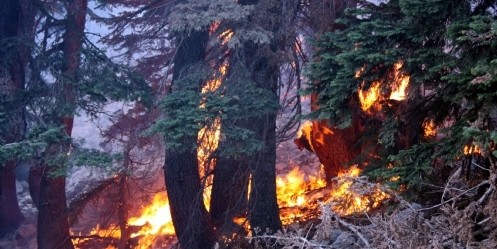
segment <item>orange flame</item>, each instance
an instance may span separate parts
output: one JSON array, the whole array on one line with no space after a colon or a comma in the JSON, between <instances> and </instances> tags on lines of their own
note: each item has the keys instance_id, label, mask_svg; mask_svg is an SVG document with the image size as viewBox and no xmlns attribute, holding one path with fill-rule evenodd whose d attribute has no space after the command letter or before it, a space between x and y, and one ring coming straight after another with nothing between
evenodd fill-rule
<instances>
[{"instance_id":1,"label":"orange flame","mask_svg":"<svg viewBox=\"0 0 497 249\"><path fill-rule=\"evenodd\" d=\"M464 148L464 154L467 155L476 154L480 154L481 152L479 146L475 144L471 144L473 145L466 145Z\"/></svg>"},{"instance_id":2,"label":"orange flame","mask_svg":"<svg viewBox=\"0 0 497 249\"><path fill-rule=\"evenodd\" d=\"M367 111L377 102L380 97L380 87L381 85L379 81L377 81L372 83L368 90L363 90L364 83L363 83L361 88L359 89L358 94L360 102L361 108L363 111Z\"/></svg>"},{"instance_id":3,"label":"orange flame","mask_svg":"<svg viewBox=\"0 0 497 249\"><path fill-rule=\"evenodd\" d=\"M233 30L229 29L224 31L217 37L221 40L221 45L225 45L230 41L234 34Z\"/></svg>"},{"instance_id":4,"label":"orange flame","mask_svg":"<svg viewBox=\"0 0 497 249\"><path fill-rule=\"evenodd\" d=\"M317 207L316 203L311 203L311 197L307 195L308 192L322 188L326 186L326 183L323 177L316 177L307 175L297 167L294 167L291 171L284 175L277 176L276 182L278 207L280 207L280 218L283 224L291 224L298 220L307 219L306 214L306 208L316 209Z\"/></svg>"},{"instance_id":5,"label":"orange flame","mask_svg":"<svg viewBox=\"0 0 497 249\"><path fill-rule=\"evenodd\" d=\"M428 119L423 122L424 137L426 138L430 138L435 137L437 132L435 123L434 122L432 119Z\"/></svg>"},{"instance_id":6,"label":"orange flame","mask_svg":"<svg viewBox=\"0 0 497 249\"><path fill-rule=\"evenodd\" d=\"M388 99L393 100L401 101L406 99L407 95L407 89L409 85L410 80L410 76L404 73L401 69L404 63L403 61L398 61L392 66L393 74L387 78L391 79L388 85L391 89L391 93ZM380 111L381 107L378 103L378 101L386 99L386 98L380 95L382 86L386 79L373 82L368 90L364 90L365 82L362 83L358 90L358 95L361 108L364 112L371 113L371 107L376 107L374 108ZM362 67L355 71L354 78L360 78L366 67Z\"/></svg>"},{"instance_id":7,"label":"orange flame","mask_svg":"<svg viewBox=\"0 0 497 249\"><path fill-rule=\"evenodd\" d=\"M138 236L144 236L139 241L139 245L136 249L142 249L151 248L155 240L158 235L174 236L175 232L172 221L168 199L165 193L159 193L155 195L151 204L146 206L141 210L140 215L129 219L129 225L136 226L142 226L141 230L130 235L131 239Z\"/></svg>"},{"instance_id":8,"label":"orange flame","mask_svg":"<svg viewBox=\"0 0 497 249\"><path fill-rule=\"evenodd\" d=\"M136 238L138 243L135 249L144 249L151 248L162 239L162 241L167 240L172 241L175 235L175 233L170 212L169 202L165 192L155 194L151 203L143 207L141 211L128 219L128 226L139 228L139 230L131 234L129 238ZM88 237L95 236L106 238L112 238L118 241L122 235L118 225L114 224L110 225L107 229L102 228L97 223L97 226L91 230ZM74 248L82 248L83 243L89 240L88 238L80 239L73 239ZM115 248L111 243L105 248Z\"/></svg>"},{"instance_id":9,"label":"orange flame","mask_svg":"<svg viewBox=\"0 0 497 249\"><path fill-rule=\"evenodd\" d=\"M406 75L399 69L401 69L403 65L403 61L399 61L394 64L394 81L392 85L392 91L390 97L388 99L401 101L405 99L407 94L406 95L406 90L409 84L410 79L410 75Z\"/></svg>"},{"instance_id":10,"label":"orange flame","mask_svg":"<svg viewBox=\"0 0 497 249\"><path fill-rule=\"evenodd\" d=\"M379 188L357 191L354 187L354 179L360 175L361 170L355 165L340 173L336 179L336 182L330 190L326 185L323 174L321 172L316 176L312 176L306 175L303 171L296 167L286 174L277 176L276 182L277 188L277 198L280 209L280 217L283 224L290 224L299 221L317 217L320 211L318 201L331 204L333 211L342 216L351 215L357 213L363 213L377 207L385 200L389 198L389 195L383 192Z\"/></svg>"},{"instance_id":11,"label":"orange flame","mask_svg":"<svg viewBox=\"0 0 497 249\"><path fill-rule=\"evenodd\" d=\"M389 195L377 188L371 189L362 189L360 192L354 189L354 178L356 178L360 175L361 171L355 164L346 171L339 173L337 183L335 188L332 192L329 199L325 202L332 204L332 210L341 216L345 216L354 214L367 212L374 208L378 207L383 201L389 198Z\"/></svg>"}]
</instances>

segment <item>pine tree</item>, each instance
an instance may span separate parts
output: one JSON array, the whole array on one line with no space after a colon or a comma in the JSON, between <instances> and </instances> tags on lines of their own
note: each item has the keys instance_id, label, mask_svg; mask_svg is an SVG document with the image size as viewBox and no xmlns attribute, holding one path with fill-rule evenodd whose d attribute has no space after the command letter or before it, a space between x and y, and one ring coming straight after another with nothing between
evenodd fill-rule
<instances>
[{"instance_id":1,"label":"pine tree","mask_svg":"<svg viewBox=\"0 0 497 249\"><path fill-rule=\"evenodd\" d=\"M334 125L349 126L352 115L358 111L354 106L359 106L358 92L371 90L376 82L381 81L379 107L373 114L360 111L366 121L368 140L378 144L376 151L381 156L380 160L366 157L371 175L397 186L420 187L423 182L435 180L436 169L449 164L462 154L464 146L480 138L479 144L488 149L493 129L491 125L494 109L492 74L492 46L491 23L492 14L487 9L495 5L494 1L482 1L472 5L472 1L434 1L429 3L415 0L394 0L377 4L359 0L359 8L348 10L348 16L339 21L345 29L326 34L316 43L318 50L309 71L309 75L315 90L319 92L319 117L329 119ZM392 84L395 70L410 77L405 101L387 97L396 89ZM437 139L423 135L425 124L432 121L439 127L446 125L448 121L452 123L448 129L440 129ZM476 120L484 125L474 130ZM388 180L397 176L401 178L393 183ZM489 130L484 137L481 132L483 127ZM489 39L483 42L482 37ZM484 82L481 86L477 82Z\"/></svg>"},{"instance_id":2,"label":"pine tree","mask_svg":"<svg viewBox=\"0 0 497 249\"><path fill-rule=\"evenodd\" d=\"M24 113L21 106L17 106L13 103L20 95L25 86L24 81L24 69L19 51L21 46L20 36L22 29L20 24L23 20L22 13L20 13L20 1L1 1L2 10L0 12L0 47L1 45L0 56L1 60L0 71L0 145L14 143L20 141L24 135L25 123L23 119ZM20 224L24 218L17 202L17 196L15 180L15 174L16 160L12 158L9 160L0 160L0 238L14 231Z\"/></svg>"}]
</instances>

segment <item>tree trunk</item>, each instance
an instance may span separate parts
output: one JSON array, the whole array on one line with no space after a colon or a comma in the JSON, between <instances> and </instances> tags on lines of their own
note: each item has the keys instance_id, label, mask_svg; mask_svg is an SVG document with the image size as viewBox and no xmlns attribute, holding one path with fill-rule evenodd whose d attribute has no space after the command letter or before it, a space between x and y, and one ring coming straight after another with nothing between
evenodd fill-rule
<instances>
[{"instance_id":1,"label":"tree trunk","mask_svg":"<svg viewBox=\"0 0 497 249\"><path fill-rule=\"evenodd\" d=\"M353 114L351 127L340 129L330 126L327 120L318 120L312 121L312 128L310 136L311 140L309 142L324 168L326 183L331 185L331 180L338 175L338 173L348 166L353 159L361 153L361 149L356 146L361 131L360 118L358 114ZM315 111L319 108L317 105L317 94L315 93L311 95L311 110Z\"/></svg>"},{"instance_id":2,"label":"tree trunk","mask_svg":"<svg viewBox=\"0 0 497 249\"><path fill-rule=\"evenodd\" d=\"M18 204L17 197L15 177L15 161L9 161L4 165L0 165L0 232L0 238L11 232L15 231L20 225L24 218L21 212Z\"/></svg>"},{"instance_id":3,"label":"tree trunk","mask_svg":"<svg viewBox=\"0 0 497 249\"><path fill-rule=\"evenodd\" d=\"M307 141L312 147L313 151L315 152L324 168L326 181L329 186L332 179L337 176L340 171L348 166L353 159L361 153L361 148L356 147L360 132L362 131L360 114L354 112L351 126L345 129L340 129L330 125L327 120L316 120L312 121L312 128L310 136L311 141ZM342 17L345 9L356 6L357 0L333 0L324 2L313 2L310 7L311 15L310 19L311 25L318 34L335 30L343 29L342 25L335 22L337 18ZM315 111L320 108L317 104L318 93L312 93L311 98L311 110ZM358 105L352 101L348 105Z\"/></svg>"},{"instance_id":4,"label":"tree trunk","mask_svg":"<svg viewBox=\"0 0 497 249\"><path fill-rule=\"evenodd\" d=\"M254 119L254 129L258 137L264 142L265 146L264 150L253 157L249 162L252 177L251 182L251 190L249 200L249 220L254 234L269 233L273 233L281 229L281 222L279 216L279 209L277 204L276 187L276 171L275 167L276 161L276 113L265 115L261 118Z\"/></svg>"},{"instance_id":5,"label":"tree trunk","mask_svg":"<svg viewBox=\"0 0 497 249\"><path fill-rule=\"evenodd\" d=\"M264 149L260 152L250 158L248 165L250 170L251 177L249 199L249 205L248 216L253 234L273 233L281 229L281 222L279 216L279 210L277 202L276 189L276 122L277 110L273 110L275 112L262 115L249 120L249 129L253 131L257 139L264 142ZM271 44L267 45L248 43L244 44L243 52L244 56L243 64L249 70L252 80L257 87L273 92L275 104L279 102L277 91L279 72L278 60L276 54L277 44L274 39ZM251 20L257 23L267 30L277 33L281 25L281 15L277 15L281 10L280 1L269 2L260 2L257 0L242 0L238 3L248 5L254 5L257 10L255 15L250 17ZM266 20L269 13L276 16L270 20Z\"/></svg>"},{"instance_id":6,"label":"tree trunk","mask_svg":"<svg viewBox=\"0 0 497 249\"><path fill-rule=\"evenodd\" d=\"M41 179L38 221L38 249L73 248L69 233L69 229L67 207L65 191L65 164L56 161L54 165L49 165L46 161L42 167L43 174ZM58 88L60 95L56 96L56 100L65 110L55 114L54 120L55 124L64 126L64 131L66 136L71 137L74 119L75 103L75 96L73 88L73 84L77 84L77 77L76 72L80 64L80 52L82 45L84 34L85 21L87 8L87 0L71 0L68 4L67 15L65 20L66 26L65 32L63 36L64 67L63 73L65 77L57 82L55 87ZM70 150L70 143L59 142L50 145L46 153L49 159L62 155L68 154Z\"/></svg>"},{"instance_id":7,"label":"tree trunk","mask_svg":"<svg viewBox=\"0 0 497 249\"><path fill-rule=\"evenodd\" d=\"M120 173L119 180L119 186L118 193L119 191L118 214L118 219L120 231L120 238L118 246L118 249L124 249L128 248L128 240L130 237L128 226L128 214L127 191L128 193L126 172L124 173ZM126 153L125 160L129 161L129 153ZM127 169L127 167L124 168Z\"/></svg>"},{"instance_id":8,"label":"tree trunk","mask_svg":"<svg viewBox=\"0 0 497 249\"><path fill-rule=\"evenodd\" d=\"M203 203L203 198L198 169L198 163L195 152L188 152L167 152L165 164L165 175L166 187L170 204L171 214L177 237L182 248L187 249L204 249L211 248L214 243L214 235L207 211Z\"/></svg>"},{"instance_id":9,"label":"tree trunk","mask_svg":"<svg viewBox=\"0 0 497 249\"><path fill-rule=\"evenodd\" d=\"M181 248L188 249L202 249L211 248L215 241L214 232L206 209L204 205L196 151L176 151L166 148L164 169L165 177L165 181L173 223ZM193 65L203 61L205 56L205 48L207 43L208 33L204 31L196 31L184 36L182 41L179 45L174 59L173 80L173 85L177 79L179 79L181 74ZM191 137L185 142L195 143L197 134L191 134Z\"/></svg>"},{"instance_id":10,"label":"tree trunk","mask_svg":"<svg viewBox=\"0 0 497 249\"><path fill-rule=\"evenodd\" d=\"M38 208L39 208L40 191L41 180L42 176L42 169L41 165L31 165L30 170L29 168L28 182L30 195L33 201L34 205Z\"/></svg>"},{"instance_id":11,"label":"tree trunk","mask_svg":"<svg viewBox=\"0 0 497 249\"><path fill-rule=\"evenodd\" d=\"M128 195L129 191L128 184L128 178L127 176L130 171L131 156L130 153L133 146L133 142L137 139L135 136L131 136L129 141L125 143L123 171L119 174L119 178L118 199L119 197L118 206L118 220L120 231L120 238L118 246L118 249L124 249L129 248L128 241L130 237L130 233L128 223L129 214L128 211L129 206L128 201Z\"/></svg>"},{"instance_id":12,"label":"tree trunk","mask_svg":"<svg viewBox=\"0 0 497 249\"><path fill-rule=\"evenodd\" d=\"M23 107L19 105L17 97L24 88L24 65L21 60L19 36L21 30L20 26L22 15L20 15L21 7L18 1L1 0L0 3L1 8L0 13L0 44L3 48L0 52L0 59L2 60L0 66L0 96L2 104L5 109L7 122L3 124L0 130L0 141L8 143L16 142L22 139L25 127ZM14 158L8 161L0 164L0 238L7 234L16 230L24 219L18 204L16 188L15 169L17 161Z\"/></svg>"},{"instance_id":13,"label":"tree trunk","mask_svg":"<svg viewBox=\"0 0 497 249\"><path fill-rule=\"evenodd\" d=\"M38 230L37 237L39 249L70 249L74 248L69 234L69 229L68 216L66 204L65 181L65 176L54 176L54 175L59 175L65 171L64 165L49 165L46 161L43 165L43 174L41 179L40 198L38 209ZM52 144L47 150L47 154L51 156L56 156L67 151L69 144Z\"/></svg>"},{"instance_id":14,"label":"tree trunk","mask_svg":"<svg viewBox=\"0 0 497 249\"><path fill-rule=\"evenodd\" d=\"M246 162L232 158L220 157L216 160L216 168L215 168L211 195L210 212L213 224L221 234L230 235L237 232L238 228L234 222L233 224L233 218L237 216L242 216L246 213L248 202L248 194L249 174L247 162Z\"/></svg>"}]
</instances>

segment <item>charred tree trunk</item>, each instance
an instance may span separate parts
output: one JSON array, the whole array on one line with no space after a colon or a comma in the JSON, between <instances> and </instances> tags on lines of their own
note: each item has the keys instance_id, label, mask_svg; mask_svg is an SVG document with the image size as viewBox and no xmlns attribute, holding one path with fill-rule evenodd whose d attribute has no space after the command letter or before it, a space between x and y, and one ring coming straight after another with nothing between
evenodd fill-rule
<instances>
[{"instance_id":1,"label":"charred tree trunk","mask_svg":"<svg viewBox=\"0 0 497 249\"><path fill-rule=\"evenodd\" d=\"M249 200L249 220L254 234L259 234L267 232L273 233L281 229L281 222L279 216L279 210L277 202L276 189L276 171L275 167L276 161L276 113L272 114L268 114L254 120L254 124L258 124L254 128L259 139L264 140L265 149L252 158L249 162L251 174L251 188Z\"/></svg>"},{"instance_id":2,"label":"charred tree trunk","mask_svg":"<svg viewBox=\"0 0 497 249\"><path fill-rule=\"evenodd\" d=\"M328 186L332 179L357 156L361 153L361 148L356 147L361 129L361 119L359 113L354 113L351 126L345 129L340 129L330 125L327 120L316 120L312 122L312 129L309 136L311 141L305 141L310 145L324 167L325 175ZM357 0L333 0L331 1L318 1L311 3L309 7L310 15L309 19L310 25L315 31L317 35L339 29L343 29L342 25L336 23L335 20L343 16L345 9L356 6ZM315 111L319 109L317 102L318 94L314 92L311 96L311 110ZM350 101L349 105L358 105L354 101Z\"/></svg>"},{"instance_id":3,"label":"charred tree trunk","mask_svg":"<svg viewBox=\"0 0 497 249\"><path fill-rule=\"evenodd\" d=\"M20 24L22 22L21 7L19 1L2 0L0 3L1 8L0 13L0 44L2 47L0 54L0 96L1 109L6 113L6 118L7 122L1 125L0 134L0 142L10 143L19 141L22 139L25 128L24 113L22 105L17 98L19 94L24 88L24 65L21 60L19 36L22 31ZM18 204L16 188L15 169L17 163L15 159L11 159L6 162L0 162L0 238L7 234L16 230L24 218L21 212Z\"/></svg>"},{"instance_id":4,"label":"charred tree trunk","mask_svg":"<svg viewBox=\"0 0 497 249\"><path fill-rule=\"evenodd\" d=\"M55 142L48 146L46 153L46 157L49 161L44 162L42 166L42 177L40 187L39 214L38 215L38 249L74 248L70 239L66 198L65 187L65 165L57 160L50 162L53 158L68 154L70 149L70 142ZM80 52L83 40L87 6L87 0L72 0L67 4L66 29L62 39L64 39L63 50L65 63L63 71L64 79L59 79L55 87L58 88L55 94L60 94L55 97L57 103L59 103L62 110L55 113L53 118L56 125L64 125L64 136L71 137L74 119L75 103L75 96L73 84L77 84L77 70L80 64Z\"/></svg>"},{"instance_id":5,"label":"charred tree trunk","mask_svg":"<svg viewBox=\"0 0 497 249\"><path fill-rule=\"evenodd\" d=\"M360 118L358 114L354 114L351 126L345 129L339 129L332 126L325 120L312 121L312 128L310 136L311 140L309 142L324 168L325 174L325 178L327 185L331 184L333 178L337 176L339 172L346 168L353 159L361 153L361 149L356 146L361 129L360 124ZM312 109L314 111L318 109L317 103L317 95L313 94L311 97Z\"/></svg>"},{"instance_id":6,"label":"charred tree trunk","mask_svg":"<svg viewBox=\"0 0 497 249\"><path fill-rule=\"evenodd\" d=\"M118 246L118 249L125 249L129 247L127 242L130 236L128 226L128 211L127 194L126 196L127 190L127 180L126 173L121 173L119 181L119 196L118 219L120 231L120 238Z\"/></svg>"},{"instance_id":7,"label":"charred tree trunk","mask_svg":"<svg viewBox=\"0 0 497 249\"><path fill-rule=\"evenodd\" d=\"M219 157L216 162L216 168L215 168L211 195L210 214L214 225L220 233L230 235L238 230L236 225L233 221L233 217L242 216L246 213L248 205L248 194L249 174L247 162L244 161L226 157Z\"/></svg>"},{"instance_id":8,"label":"charred tree trunk","mask_svg":"<svg viewBox=\"0 0 497 249\"><path fill-rule=\"evenodd\" d=\"M173 223L181 248L188 249L197 249L211 248L215 241L214 232L206 209L204 205L196 151L179 151L166 148L164 169L165 177L165 182L170 206ZM208 33L204 31L197 31L185 36L178 47L174 61L173 81L180 78L180 74L193 65L203 61L205 56L205 48L207 43ZM185 143L196 143L196 134L192 134Z\"/></svg>"},{"instance_id":9,"label":"charred tree trunk","mask_svg":"<svg viewBox=\"0 0 497 249\"><path fill-rule=\"evenodd\" d=\"M248 216L252 230L254 234L273 233L281 229L281 222L279 216L279 210L277 202L276 189L276 122L277 110L257 117L247 121L249 122L248 128L253 131L257 139L263 142L264 146L263 150L255 155L250 157L248 163L251 176L249 199L249 205ZM275 52L279 49L277 43L274 39L271 44L264 45L249 43L244 44L242 55L243 60L241 63L247 68L256 87L264 89L273 93L275 103L279 103L279 99L277 95L277 89L279 73L278 60ZM280 1L267 3L267 2L255 0L242 0L238 3L246 5L254 5L257 10L255 14L249 18L265 29L277 33L281 25L281 15L277 15L281 10ZM268 12L276 16L270 20L266 20Z\"/></svg>"},{"instance_id":10,"label":"charred tree trunk","mask_svg":"<svg viewBox=\"0 0 497 249\"><path fill-rule=\"evenodd\" d=\"M177 237L178 237L181 248L197 249L211 248L214 243L214 235L207 211L203 203L203 198L198 169L198 164L195 152L182 152L180 153L174 152L166 154L165 181L171 210L171 214Z\"/></svg>"}]
</instances>

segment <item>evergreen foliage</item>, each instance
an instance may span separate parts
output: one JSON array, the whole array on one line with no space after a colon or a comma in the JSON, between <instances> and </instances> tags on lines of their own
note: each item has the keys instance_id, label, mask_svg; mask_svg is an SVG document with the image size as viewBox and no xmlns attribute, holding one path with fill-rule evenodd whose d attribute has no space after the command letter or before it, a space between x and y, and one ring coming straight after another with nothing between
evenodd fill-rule
<instances>
[{"instance_id":1,"label":"evergreen foliage","mask_svg":"<svg viewBox=\"0 0 497 249\"><path fill-rule=\"evenodd\" d=\"M220 153L225 156L240 156L253 154L263 149L263 143L255 138L254 132L246 128L240 127L237 122L261 116L276 111L279 106L273 93L267 90L255 87L255 83L251 82L244 68L233 69L234 73L222 83L229 87L221 87L214 91L201 92L199 82L205 82L211 78L213 74L206 72L211 70L198 70L203 66L197 66L184 76L173 84L173 91L165 97L161 103L161 107L166 117L155 124L151 131L161 133L165 138L165 143L168 148L182 152L198 148L197 140L190 138L195 137L200 128L212 125L217 117L222 119L222 129Z\"/></svg>"},{"instance_id":2,"label":"evergreen foliage","mask_svg":"<svg viewBox=\"0 0 497 249\"><path fill-rule=\"evenodd\" d=\"M94 116L102 112L104 105L114 101L134 101L138 100L148 106L152 105L150 88L142 78L130 68L111 61L102 51L86 40L82 50L81 65L78 69L76 82L68 78L62 73L63 62L62 51L56 50L57 46L48 52L46 48L38 46L31 47L33 55L30 65L31 73L26 90L3 96L0 100L0 120L5 121L10 120L12 113L26 106L27 122L30 128L22 141L11 143L0 142L0 162L5 162L12 159L20 159L41 158L49 144L59 143L72 144L71 139L64 134L63 127L58 126L58 119L66 115L72 115L76 112L85 111L89 116ZM76 97L76 106L71 106L60 100L63 93L57 91L59 84L70 84L74 89ZM101 166L108 165L111 155L99 155ZM6 134L10 133L9 122L1 122L0 131ZM96 161L76 158L77 165L82 165L84 161L91 162L87 165L97 165ZM64 155L65 161L69 162L70 158ZM88 155L83 150L79 155ZM3 76L1 80L10 80Z\"/></svg>"},{"instance_id":3,"label":"evergreen foliage","mask_svg":"<svg viewBox=\"0 0 497 249\"><path fill-rule=\"evenodd\" d=\"M387 99L380 101L381 109L375 115L360 114L369 123L380 120L380 126L369 126L372 136L367 139L378 142L381 159L372 163L369 174L388 183L392 177L400 177L393 184L397 186L421 187L424 182L437 180L431 177L436 166L448 165L462 155L464 146L475 143L487 153L493 149L496 111L496 92L495 71L496 59L495 15L486 8L496 5L495 1L475 2L466 0L448 1L392 0L375 4L365 1L359 1L359 8L347 10L347 16L338 21L345 28L324 35L315 42L318 50L310 66L309 74L312 90L319 92L319 111L314 114L323 119L329 119L334 126L349 126L353 113L360 112L357 95L359 89L368 89L374 81L382 80L380 92L381 96L389 96L392 89L388 82L391 77L393 65L403 61L401 70L410 76L407 99L402 101ZM423 123L432 119L439 129L437 139L423 137ZM485 8L481 6L492 2Z\"/></svg>"}]
</instances>

